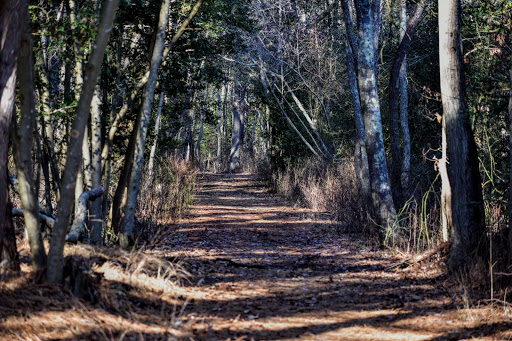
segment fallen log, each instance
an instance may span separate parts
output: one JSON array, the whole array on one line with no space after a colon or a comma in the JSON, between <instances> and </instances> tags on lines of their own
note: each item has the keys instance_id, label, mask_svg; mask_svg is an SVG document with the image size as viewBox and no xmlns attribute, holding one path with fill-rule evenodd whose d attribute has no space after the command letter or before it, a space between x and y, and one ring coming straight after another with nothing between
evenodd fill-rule
<instances>
[{"instance_id":1,"label":"fallen log","mask_svg":"<svg viewBox=\"0 0 512 341\"><path fill-rule=\"evenodd\" d=\"M9 171L8 175L9 181L11 185L12 190L17 194L19 195L19 182L17 178L11 173ZM56 219L55 215L51 213L51 211L46 207L40 203L38 203L39 207L39 212L48 217L54 220ZM13 210L13 214L17 216L19 216L19 211L14 212L16 211ZM20 212L23 212L22 208ZM42 217L40 217L44 219L46 218ZM53 227L53 225L50 226ZM15 209L18 210L20 209Z\"/></svg>"},{"instance_id":2,"label":"fallen log","mask_svg":"<svg viewBox=\"0 0 512 341\"><path fill-rule=\"evenodd\" d=\"M452 242L448 241L449 242L442 242L432 249L426 251L418 255L413 256L406 259L388 268L391 269L406 266L411 266L424 261L428 259L436 254L446 252L449 248Z\"/></svg>"},{"instance_id":3,"label":"fallen log","mask_svg":"<svg viewBox=\"0 0 512 341\"><path fill-rule=\"evenodd\" d=\"M53 229L55 222L55 217L53 217L44 213L45 212L40 212L39 215L40 221L44 224L51 229ZM24 217L24 209L14 208L13 207L12 212L13 216L22 217Z\"/></svg>"},{"instance_id":4,"label":"fallen log","mask_svg":"<svg viewBox=\"0 0 512 341\"><path fill-rule=\"evenodd\" d=\"M71 228L69 232L66 237L66 242L72 243L76 243L81 240L85 234L85 225L87 224L88 214L87 205L88 201L93 201L102 196L105 192L105 187L99 187L89 191L83 192L79 197L77 203L76 202L77 207L75 217Z\"/></svg>"}]
</instances>

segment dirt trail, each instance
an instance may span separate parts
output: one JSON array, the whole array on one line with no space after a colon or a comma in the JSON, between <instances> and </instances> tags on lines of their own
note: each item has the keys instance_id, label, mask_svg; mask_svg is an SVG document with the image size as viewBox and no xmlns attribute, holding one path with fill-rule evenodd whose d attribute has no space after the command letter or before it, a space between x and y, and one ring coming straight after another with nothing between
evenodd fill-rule
<instances>
[{"instance_id":1,"label":"dirt trail","mask_svg":"<svg viewBox=\"0 0 512 341\"><path fill-rule=\"evenodd\" d=\"M441 272L434 268L417 270L388 269L400 260L388 252L369 250L355 237L337 234L326 217L312 215L308 210L294 207L281 199L270 195L262 182L250 175L220 175L204 174L200 179L201 190L196 199L197 203L187 218L183 220L176 232L164 239L166 244L156 248L167 257L181 259L192 275L190 283L178 289L181 302L188 301L181 315L184 340L449 340L472 339L512 339L511 322L495 322L486 309L461 309Z\"/></svg>"}]
</instances>

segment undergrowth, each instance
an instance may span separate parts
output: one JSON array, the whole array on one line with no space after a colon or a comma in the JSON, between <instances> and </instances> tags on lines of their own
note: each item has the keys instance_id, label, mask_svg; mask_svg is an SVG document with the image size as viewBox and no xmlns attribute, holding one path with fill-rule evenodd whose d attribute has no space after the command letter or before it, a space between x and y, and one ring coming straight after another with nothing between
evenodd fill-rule
<instances>
[{"instance_id":1,"label":"undergrowth","mask_svg":"<svg viewBox=\"0 0 512 341\"><path fill-rule=\"evenodd\" d=\"M143 182L145 185L142 191L137 210L139 219L154 222L152 223L163 224L171 223L180 218L184 212L193 202L193 197L196 187L197 170L193 168L186 162L177 158L172 155L167 155L159 158L155 164L155 169L154 174L150 179L147 169L143 176Z\"/></svg>"},{"instance_id":2,"label":"undergrowth","mask_svg":"<svg viewBox=\"0 0 512 341\"><path fill-rule=\"evenodd\" d=\"M339 230L345 232L363 232L368 225L366 213L363 209L364 205L358 191L357 181L353 164L349 162L343 162L336 164L325 164L313 159L305 159L293 163L289 163L287 167L272 174L271 181L274 191L278 194L303 206L311 209L315 212L328 212L334 214L334 219Z\"/></svg>"},{"instance_id":3,"label":"undergrowth","mask_svg":"<svg viewBox=\"0 0 512 341\"><path fill-rule=\"evenodd\" d=\"M345 161L329 164L322 163L315 159L304 159L293 163L289 163L284 169L278 170L273 174L271 180L274 191L282 196L316 212L328 212L333 214L336 222L335 226L342 232L363 232L369 240L376 241L376 228L366 208L370 203L364 203L358 189L358 183L353 162ZM436 177L432 183L421 184L425 189L418 184L416 189L401 207L397 207L397 224L392 227L377 227L385 230L383 234L387 236L393 235L397 232L401 236L400 241L389 239L385 240L387 246L400 249L409 252L421 252L437 244L440 239L440 218L439 181ZM389 231L397 228L399 231Z\"/></svg>"}]
</instances>

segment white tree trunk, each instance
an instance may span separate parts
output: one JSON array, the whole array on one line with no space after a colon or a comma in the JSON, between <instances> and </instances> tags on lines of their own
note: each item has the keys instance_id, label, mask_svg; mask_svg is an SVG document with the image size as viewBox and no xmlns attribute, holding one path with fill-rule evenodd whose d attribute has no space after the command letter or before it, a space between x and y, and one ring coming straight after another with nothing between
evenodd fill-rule
<instances>
[{"instance_id":1,"label":"white tree trunk","mask_svg":"<svg viewBox=\"0 0 512 341\"><path fill-rule=\"evenodd\" d=\"M121 228L120 245L125 248L130 247L133 243L133 228L137 203L137 199L140 188L140 183L144 160L144 152L148 128L154 97L154 93L158 76L158 70L162 62L166 31L169 18L169 12L170 0L163 0L160 12L158 26L158 31L151 59L149 78L144 91L143 102L139 116L141 117L139 124L135 129L137 130L137 137L134 158L134 162L130 178L130 184L128 187L128 199L125 208L125 216L121 224Z\"/></svg>"},{"instance_id":2,"label":"white tree trunk","mask_svg":"<svg viewBox=\"0 0 512 341\"><path fill-rule=\"evenodd\" d=\"M395 229L396 213L392 197L383 138L382 123L378 90L376 70L374 66L376 50L374 43L374 29L371 0L361 0L358 2L359 10L359 28L358 37L359 41L358 62L358 83L362 112L364 116L367 140L367 150L369 163L373 206L380 233L382 228L386 228L386 237L390 236L389 232L392 232L392 237L395 237L394 233Z\"/></svg>"}]
</instances>

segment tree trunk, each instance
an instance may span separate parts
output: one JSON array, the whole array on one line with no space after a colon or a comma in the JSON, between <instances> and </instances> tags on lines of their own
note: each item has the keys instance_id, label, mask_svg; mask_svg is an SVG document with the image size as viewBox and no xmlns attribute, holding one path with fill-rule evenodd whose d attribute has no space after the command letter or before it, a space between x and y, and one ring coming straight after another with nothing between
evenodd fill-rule
<instances>
[{"instance_id":1,"label":"tree trunk","mask_svg":"<svg viewBox=\"0 0 512 341\"><path fill-rule=\"evenodd\" d=\"M190 81L187 83L189 87L187 95L185 99L184 108L182 112L181 123L181 129L180 127L179 137L182 143L181 154L182 159L188 162L195 160L194 151L193 126L194 128L195 111L193 107L193 104L195 96L195 91L191 87Z\"/></svg>"},{"instance_id":2,"label":"tree trunk","mask_svg":"<svg viewBox=\"0 0 512 341\"><path fill-rule=\"evenodd\" d=\"M509 94L508 113L509 119L509 189L508 212L509 221L508 242L508 250L509 258L508 263L512 266L512 63L509 73L509 83L510 87Z\"/></svg>"},{"instance_id":3,"label":"tree trunk","mask_svg":"<svg viewBox=\"0 0 512 341\"><path fill-rule=\"evenodd\" d=\"M207 87L204 91L204 95L203 99L201 103L200 112L200 128L197 141L196 144L196 151L195 153L198 164L199 164L201 168L201 145L203 137L204 131L204 121L206 108L206 104L208 97L208 91Z\"/></svg>"},{"instance_id":4,"label":"tree trunk","mask_svg":"<svg viewBox=\"0 0 512 341\"><path fill-rule=\"evenodd\" d=\"M88 217L87 210L89 200L93 202L97 201L102 202L96 199L100 198L105 192L105 188L101 187L93 189L89 191L83 192L79 197L76 204L77 207L75 216L70 230L66 237L66 241L72 243L76 243L80 241L85 234L85 226L88 222Z\"/></svg>"},{"instance_id":5,"label":"tree trunk","mask_svg":"<svg viewBox=\"0 0 512 341\"><path fill-rule=\"evenodd\" d=\"M446 124L445 116L443 116L442 123L442 158L438 162L438 166L442 182L441 187L441 207L442 229L442 238L443 242L449 241L449 239L453 224L452 221L452 195L450 183L448 175L447 162L448 157L447 154L447 147Z\"/></svg>"},{"instance_id":6,"label":"tree trunk","mask_svg":"<svg viewBox=\"0 0 512 341\"><path fill-rule=\"evenodd\" d=\"M165 42L165 37L169 16L169 12L170 0L164 0L161 7L158 28L159 32L156 39L151 60L149 78L144 91L143 102L140 113L141 120L136 128L137 132L137 138L134 156L134 162L130 178L130 184L128 188L128 200L125 209L125 216L121 223L121 228L120 245L125 248L130 247L133 243L133 228L137 203L137 199L140 188L140 181L142 174L144 159L144 152L148 128L154 97L154 93L158 76L158 70L162 61Z\"/></svg>"},{"instance_id":7,"label":"tree trunk","mask_svg":"<svg viewBox=\"0 0 512 341\"><path fill-rule=\"evenodd\" d=\"M115 87L116 91L113 99L111 105L109 121L110 123L108 132L101 156L102 162L102 168L104 179L104 186L107 194L103 197L102 204L102 213L104 221L106 220L106 227L108 230L110 221L109 210L109 198L111 178L112 168L112 152L114 133L111 134L113 124L117 117L116 113L120 103L122 103L125 91L121 84L121 73L123 72L122 61L122 45L123 31L120 31L116 46L117 58L117 70L115 82Z\"/></svg>"},{"instance_id":8,"label":"tree trunk","mask_svg":"<svg viewBox=\"0 0 512 341\"><path fill-rule=\"evenodd\" d=\"M256 110L256 116L254 117L251 132L250 138L247 144L247 151L249 156L253 159L255 154L254 147L254 143L256 139L256 128L258 124L260 114L258 110Z\"/></svg>"},{"instance_id":9,"label":"tree trunk","mask_svg":"<svg viewBox=\"0 0 512 341\"><path fill-rule=\"evenodd\" d=\"M54 127L51 116L50 97L49 87L50 85L46 63L43 57L39 63L39 77L40 81L39 94L42 109L41 124L43 128L41 134L43 137L48 160L50 164L50 169L52 174L54 191L58 200L60 194L60 175L58 169L58 162L55 151L54 132ZM45 44L42 44L44 49Z\"/></svg>"},{"instance_id":10,"label":"tree trunk","mask_svg":"<svg viewBox=\"0 0 512 341\"><path fill-rule=\"evenodd\" d=\"M347 33L346 50L347 70L354 112L356 130L355 141L355 151L354 156L356 175L358 179L360 192L364 203L369 206L371 202L371 194L370 173L368 161L368 156L366 148L366 133L363 115L361 109L361 104L357 79L357 74L356 67L357 61L354 56L358 54L357 50L354 51L353 48L358 48L358 43L354 31L351 11L346 0L342 0L344 15L345 29Z\"/></svg>"},{"instance_id":11,"label":"tree trunk","mask_svg":"<svg viewBox=\"0 0 512 341\"><path fill-rule=\"evenodd\" d=\"M161 118L164 101L165 94L163 86L160 94L159 103L156 120L155 119L154 133L155 137L151 148L149 160L148 165L148 176L146 190L153 181L154 171L154 163L157 147L158 141L158 137L160 132Z\"/></svg>"},{"instance_id":12,"label":"tree trunk","mask_svg":"<svg viewBox=\"0 0 512 341\"><path fill-rule=\"evenodd\" d=\"M101 157L102 147L102 133L101 102L99 95L100 90L98 85L92 101L91 120L91 145L92 151L91 164L92 188L98 188L102 186L102 161ZM89 206L89 218L90 238L91 242L95 244L101 244L102 240L103 215L102 212L102 204L101 200L93 200Z\"/></svg>"},{"instance_id":13,"label":"tree trunk","mask_svg":"<svg viewBox=\"0 0 512 341\"><path fill-rule=\"evenodd\" d=\"M446 163L451 188L452 244L448 264L452 271L461 269L472 264L475 256L483 257L486 247L486 243L483 202L477 150L467 111L462 55L462 44L460 32L461 24L461 4L459 0L439 0L439 43L441 88L445 125L447 158Z\"/></svg>"},{"instance_id":14,"label":"tree trunk","mask_svg":"<svg viewBox=\"0 0 512 341\"><path fill-rule=\"evenodd\" d=\"M365 123L367 142L367 150L369 163L372 195L372 200L376 222L379 225L380 237L384 237L381 230L385 227L388 238L391 231L393 235L396 230L395 222L396 220L396 214L391 193L391 188L388 174L386 158L383 139L380 105L378 94L377 75L375 71L374 64L376 51L374 44L374 31L371 6L371 1L367 0L361 1L358 2L358 12L359 28L358 37L359 41L358 62L358 85L362 111ZM384 242L388 242L388 240L380 240Z\"/></svg>"},{"instance_id":15,"label":"tree trunk","mask_svg":"<svg viewBox=\"0 0 512 341\"><path fill-rule=\"evenodd\" d=\"M232 131L232 139L230 155L230 167L229 165L230 172L236 173L241 171L242 167L242 163L241 156L243 146L244 136L244 123L245 107L243 102L245 98L245 88L238 84L235 88L235 96L232 107L233 116Z\"/></svg>"},{"instance_id":16,"label":"tree trunk","mask_svg":"<svg viewBox=\"0 0 512 341\"><path fill-rule=\"evenodd\" d=\"M408 119L408 94L407 71L407 58L405 54L400 71L399 81L400 103L400 118L403 148L401 174L400 178L401 180L401 185L404 190L407 190L409 186L411 152L411 143ZM407 30L407 0L401 0L400 19L400 39L403 40Z\"/></svg>"},{"instance_id":17,"label":"tree trunk","mask_svg":"<svg viewBox=\"0 0 512 341\"><path fill-rule=\"evenodd\" d=\"M86 126L84 133L84 137L82 145L82 152L83 166L82 170L83 170L84 187L87 191L92 189L92 162L90 150L89 145L89 130ZM84 189L80 188L78 194L80 196ZM78 200L78 197L75 198Z\"/></svg>"},{"instance_id":18,"label":"tree trunk","mask_svg":"<svg viewBox=\"0 0 512 341\"><path fill-rule=\"evenodd\" d=\"M63 257L64 242L73 205L73 190L76 185L76 176L79 169L81 157L81 147L83 142L84 132L88 121L92 99L100 71L103 58L110 34L112 30L113 23L118 6L118 0L105 1L102 8L102 13L95 42L91 54L90 59L85 72L85 79L87 79L82 89L80 99L78 103L71 133L69 146L67 152L66 165L62 181L63 193L62 191L58 207L58 213L50 244L47 275L50 282L55 283L60 283L62 279Z\"/></svg>"},{"instance_id":19,"label":"tree trunk","mask_svg":"<svg viewBox=\"0 0 512 341\"><path fill-rule=\"evenodd\" d=\"M44 141L42 142L41 135L40 137L39 132L37 137L36 142L38 153L38 158L39 166L42 170L44 179L45 193L45 203L47 208L53 213L53 206L51 194L51 184L49 166L49 161L45 150Z\"/></svg>"},{"instance_id":20,"label":"tree trunk","mask_svg":"<svg viewBox=\"0 0 512 341\"><path fill-rule=\"evenodd\" d=\"M224 149L223 158L225 161L226 168L228 167L227 166L230 148L229 134L228 125L229 125L228 120L228 105L229 85L227 81L225 81L223 89L224 89L223 111L223 115L224 137Z\"/></svg>"},{"instance_id":21,"label":"tree trunk","mask_svg":"<svg viewBox=\"0 0 512 341\"><path fill-rule=\"evenodd\" d=\"M402 73L405 72L405 61L406 53L412 41L415 32L418 25L421 21L427 0L421 0L416 6L414 13L408 23L407 28L400 43L394 58L390 72L389 112L390 128L391 152L392 156L391 171L391 182L394 190L397 203L402 203L403 200L402 195L401 181L403 160L401 148L399 122L399 85L402 74L402 83L405 83L405 75ZM402 121L402 126L407 125L405 129L408 136L407 114L405 112L405 116ZM406 99L408 93L402 94L402 100ZM410 155L410 145L408 152Z\"/></svg>"},{"instance_id":22,"label":"tree trunk","mask_svg":"<svg viewBox=\"0 0 512 341\"><path fill-rule=\"evenodd\" d=\"M16 79L18 56L24 26L26 22L26 10L27 3L22 0L5 0L0 3L0 42L0 218L0 250L5 249L8 253L1 252L0 261L4 260L12 263L16 256L16 249L12 255L11 239L10 237L13 232L13 225L9 197L8 174L8 153L13 114L15 107Z\"/></svg>"},{"instance_id":23,"label":"tree trunk","mask_svg":"<svg viewBox=\"0 0 512 341\"><path fill-rule=\"evenodd\" d=\"M109 219L107 225L107 229L113 229L116 234L121 233L121 227L120 225L125 206L127 201L128 187L133 166L136 141L137 137L137 128L139 125L140 115L138 115L137 120L134 125L132 131L124 159L124 165L120 175L115 193L112 202L110 210Z\"/></svg>"},{"instance_id":24,"label":"tree trunk","mask_svg":"<svg viewBox=\"0 0 512 341\"><path fill-rule=\"evenodd\" d=\"M218 110L217 131L217 150L215 166L215 172L219 172L221 168L222 160L222 145L223 129L222 120L223 116L222 103L220 90L218 90L217 94L218 106Z\"/></svg>"},{"instance_id":25,"label":"tree trunk","mask_svg":"<svg viewBox=\"0 0 512 341\"><path fill-rule=\"evenodd\" d=\"M42 271L46 266L47 258L42 237L39 219L39 207L37 194L34 190L36 187L33 180L32 163L32 149L34 142L33 134L36 126L36 103L35 98L33 54L32 39L30 29L28 23L28 15L23 19L26 21L21 46L19 60L19 82L21 109L19 126L18 127L15 142L16 163L18 172L19 192L24 210L24 216L25 224L28 234L33 267L35 271Z\"/></svg>"}]
</instances>

